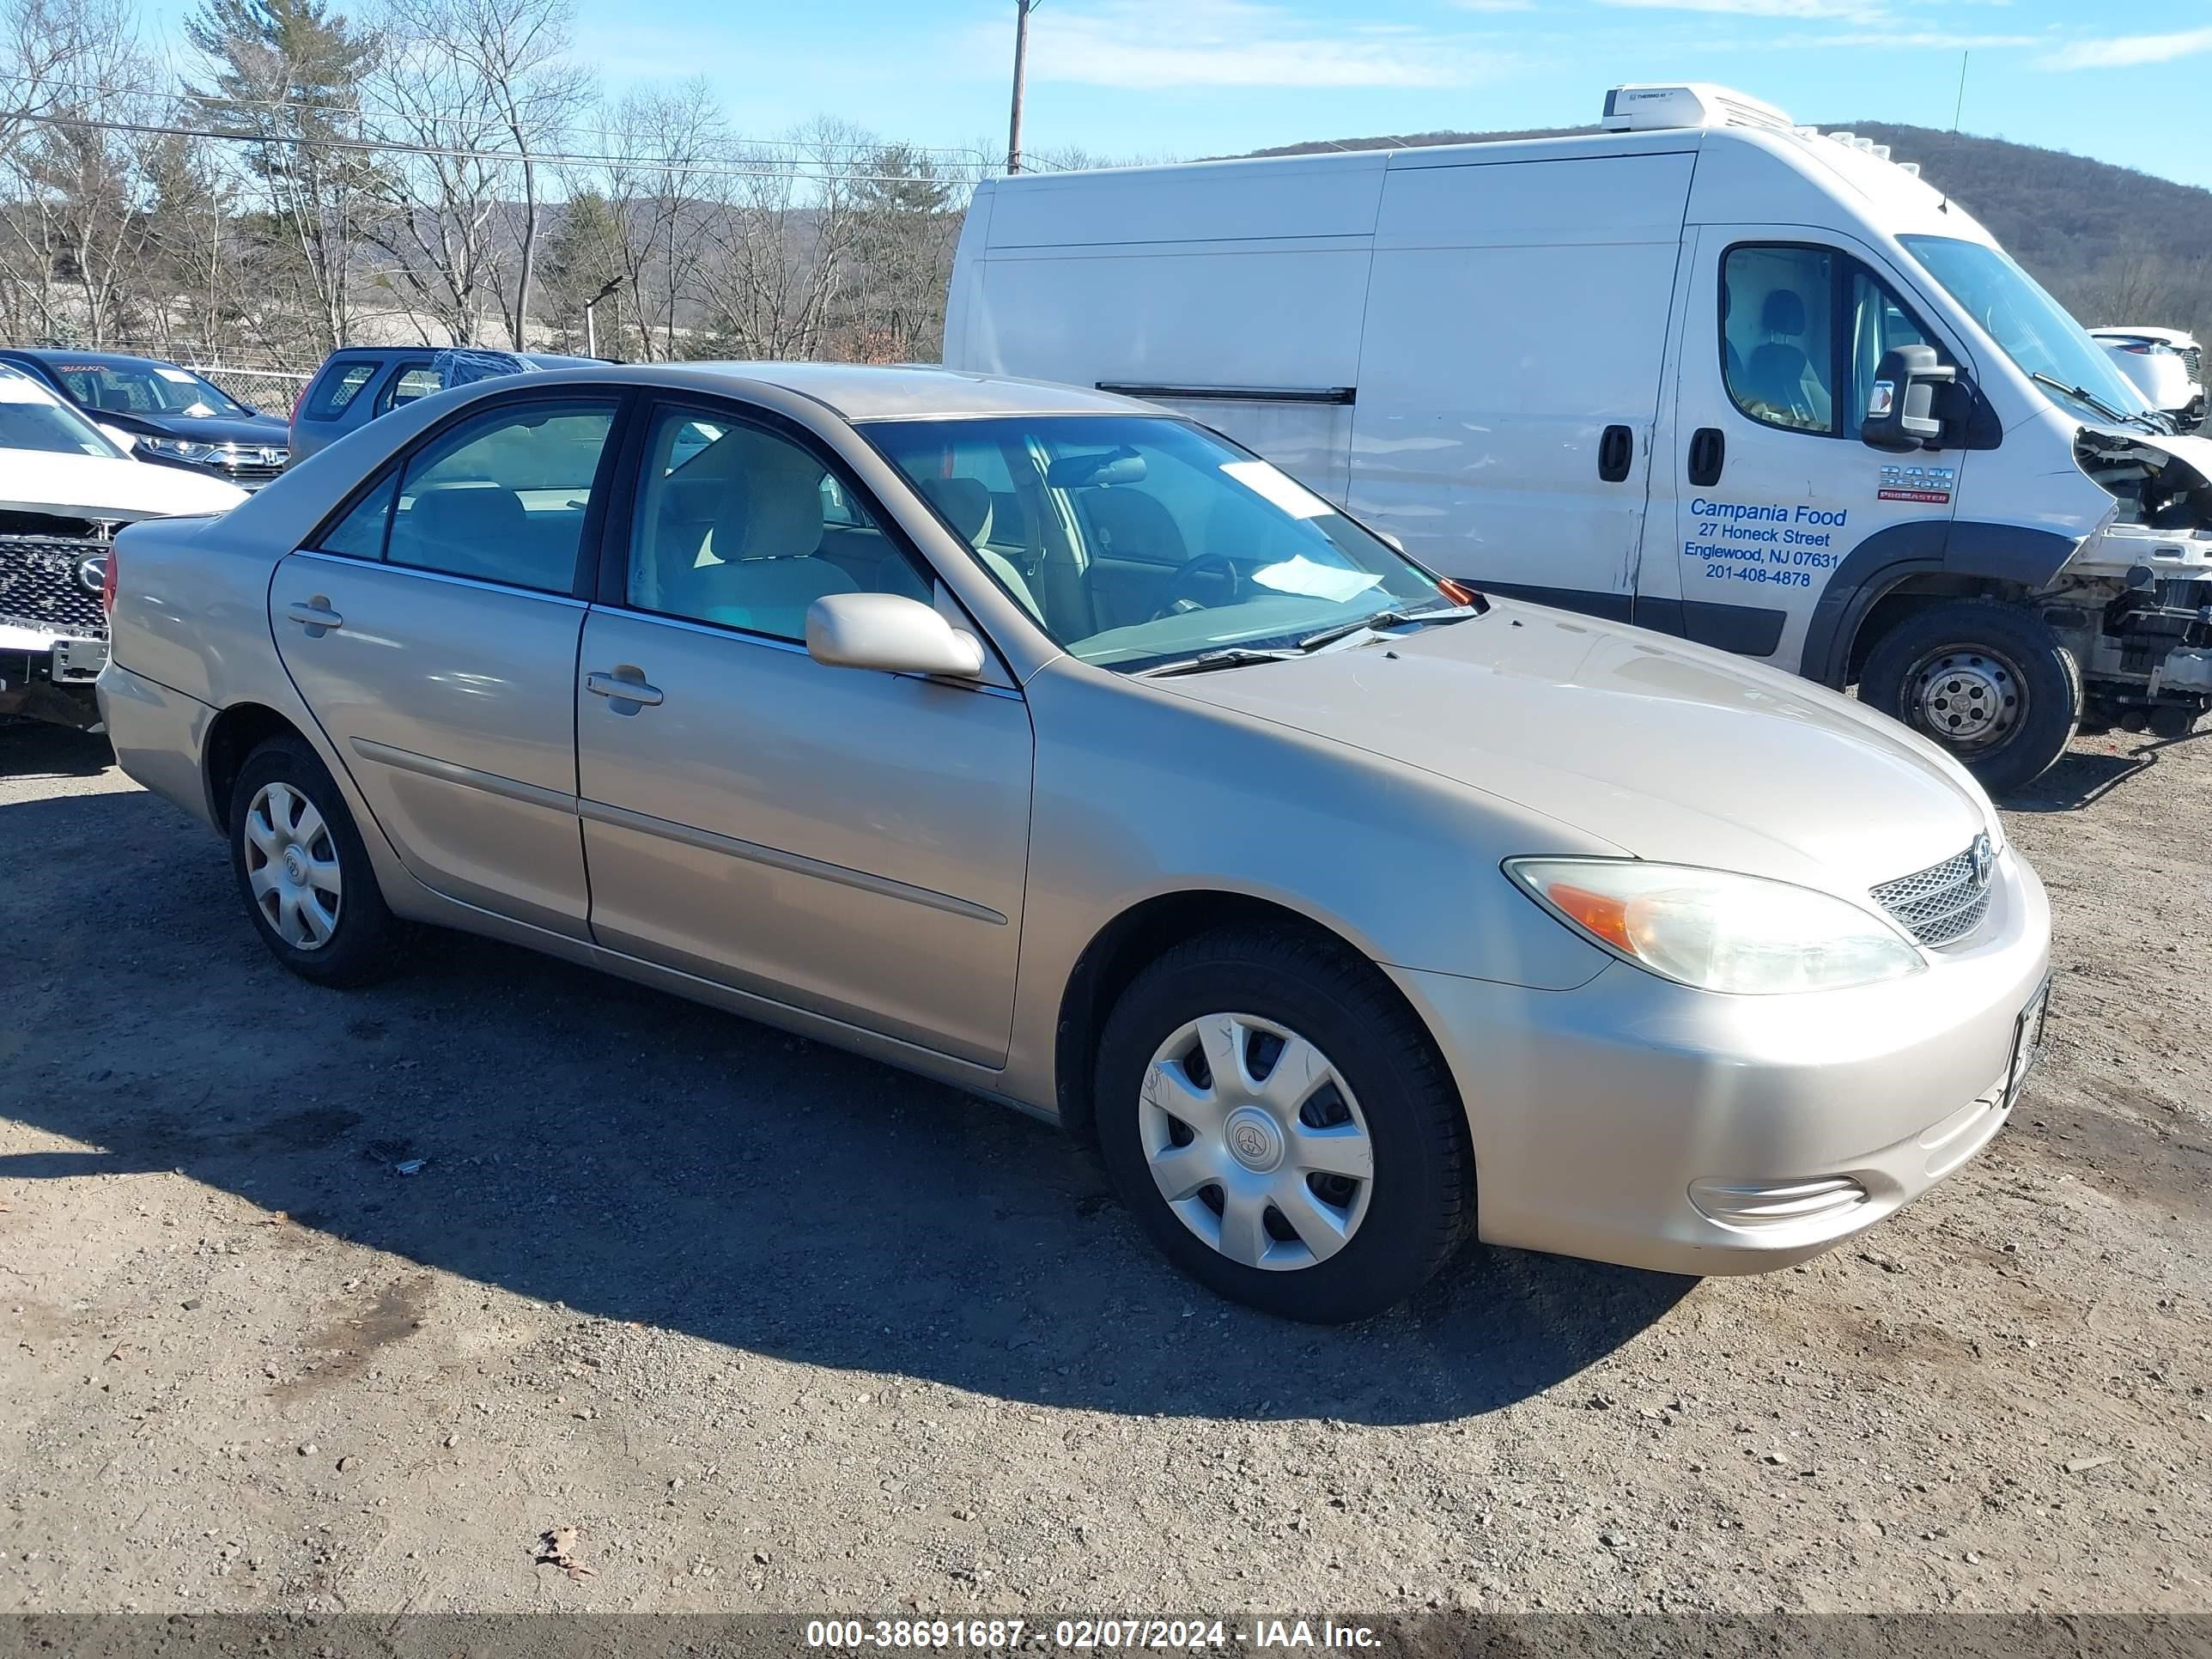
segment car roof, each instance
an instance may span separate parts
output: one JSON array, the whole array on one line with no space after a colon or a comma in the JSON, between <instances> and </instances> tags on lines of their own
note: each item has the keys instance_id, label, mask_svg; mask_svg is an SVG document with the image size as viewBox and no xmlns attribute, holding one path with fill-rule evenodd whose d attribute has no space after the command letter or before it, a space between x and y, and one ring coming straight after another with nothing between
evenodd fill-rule
<instances>
[{"instance_id":1,"label":"car roof","mask_svg":"<svg viewBox=\"0 0 2212 1659\"><path fill-rule=\"evenodd\" d=\"M58 348L7 348L8 355L50 365L66 363L105 366L131 364L150 364L167 368L181 367L171 360L153 358L143 355L94 350L83 351Z\"/></svg>"},{"instance_id":2,"label":"car roof","mask_svg":"<svg viewBox=\"0 0 2212 1659\"><path fill-rule=\"evenodd\" d=\"M775 386L810 398L850 421L1045 414L1158 414L1158 410L1127 398L1049 382L952 370L932 365L862 365L842 363L729 361L644 366L595 365L625 382L738 392L747 385Z\"/></svg>"}]
</instances>

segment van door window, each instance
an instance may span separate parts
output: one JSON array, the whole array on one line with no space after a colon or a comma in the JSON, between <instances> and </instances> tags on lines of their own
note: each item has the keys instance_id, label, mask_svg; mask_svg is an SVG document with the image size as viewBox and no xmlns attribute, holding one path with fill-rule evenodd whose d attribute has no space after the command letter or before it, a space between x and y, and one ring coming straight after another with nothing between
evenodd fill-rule
<instances>
[{"instance_id":1,"label":"van door window","mask_svg":"<svg viewBox=\"0 0 2212 1659\"><path fill-rule=\"evenodd\" d=\"M1850 274L1850 331L1849 392L1841 410L1844 436L1857 438L1880 362L1887 351L1905 344L1936 344L1892 292L1869 272L1854 264ZM1939 356L1948 357L1937 345Z\"/></svg>"},{"instance_id":2,"label":"van door window","mask_svg":"<svg viewBox=\"0 0 2212 1659\"><path fill-rule=\"evenodd\" d=\"M1836 344L1833 297L1838 255L1831 250L1795 246L1738 246L1725 254L1722 289L1724 373L1731 399L1746 416L1768 425L1826 435L1836 434L1832 374Z\"/></svg>"}]
</instances>

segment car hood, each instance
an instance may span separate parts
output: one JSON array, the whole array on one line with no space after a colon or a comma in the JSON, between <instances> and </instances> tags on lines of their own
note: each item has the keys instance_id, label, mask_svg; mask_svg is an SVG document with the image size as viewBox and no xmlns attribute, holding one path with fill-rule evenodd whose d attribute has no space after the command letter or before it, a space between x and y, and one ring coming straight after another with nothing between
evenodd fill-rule
<instances>
[{"instance_id":1,"label":"car hood","mask_svg":"<svg viewBox=\"0 0 2212 1659\"><path fill-rule=\"evenodd\" d=\"M190 416L179 414L151 415L86 410L96 421L138 434L167 436L215 444L230 443L246 447L284 447L289 440L286 422L270 416Z\"/></svg>"},{"instance_id":2,"label":"car hood","mask_svg":"<svg viewBox=\"0 0 2212 1659\"><path fill-rule=\"evenodd\" d=\"M0 508L129 520L151 517L221 513L246 498L246 493L225 480L179 469L148 465L138 460L18 449L0 449Z\"/></svg>"},{"instance_id":3,"label":"car hood","mask_svg":"<svg viewBox=\"0 0 2212 1659\"><path fill-rule=\"evenodd\" d=\"M1641 858L1743 872L1853 894L1956 855L1996 821L1984 794L1963 769L1903 726L1835 694L1772 670L1649 632L1516 603L1494 601L1486 615L1344 650L1157 682L1163 689L1382 756L1535 810Z\"/></svg>"}]
</instances>

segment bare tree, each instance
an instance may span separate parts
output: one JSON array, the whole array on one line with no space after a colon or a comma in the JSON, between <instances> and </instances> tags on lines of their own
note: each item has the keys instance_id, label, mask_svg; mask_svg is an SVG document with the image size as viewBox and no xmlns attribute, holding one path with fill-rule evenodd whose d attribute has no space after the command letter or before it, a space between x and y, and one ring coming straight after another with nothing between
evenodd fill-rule
<instances>
[{"instance_id":1,"label":"bare tree","mask_svg":"<svg viewBox=\"0 0 2212 1659\"><path fill-rule=\"evenodd\" d=\"M835 307L848 276L863 210L862 185L878 144L857 128L825 116L797 129L782 146L737 152L727 207L713 220L712 256L700 266L701 293L717 349L754 358L808 358L819 355L835 320Z\"/></svg>"},{"instance_id":2,"label":"bare tree","mask_svg":"<svg viewBox=\"0 0 2212 1659\"><path fill-rule=\"evenodd\" d=\"M678 356L678 313L695 298L698 269L723 210L715 170L726 160L726 131L720 106L702 78L677 85L635 88L607 112L604 143L611 161L586 179L571 179L571 190L592 186L604 197L611 241L605 251L623 286L617 301L617 337L629 347L618 320L626 311L635 325L637 355L646 362Z\"/></svg>"}]
</instances>

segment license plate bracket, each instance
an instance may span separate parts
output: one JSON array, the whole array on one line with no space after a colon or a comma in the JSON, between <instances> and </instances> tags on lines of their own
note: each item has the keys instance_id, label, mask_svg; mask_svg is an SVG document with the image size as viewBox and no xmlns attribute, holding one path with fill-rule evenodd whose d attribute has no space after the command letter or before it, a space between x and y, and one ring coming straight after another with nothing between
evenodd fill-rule
<instances>
[{"instance_id":1,"label":"license plate bracket","mask_svg":"<svg viewBox=\"0 0 2212 1659\"><path fill-rule=\"evenodd\" d=\"M2047 975L2015 1020L2003 1096L2003 1109L2009 1111L2042 1054L2051 982Z\"/></svg>"}]
</instances>

